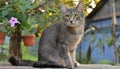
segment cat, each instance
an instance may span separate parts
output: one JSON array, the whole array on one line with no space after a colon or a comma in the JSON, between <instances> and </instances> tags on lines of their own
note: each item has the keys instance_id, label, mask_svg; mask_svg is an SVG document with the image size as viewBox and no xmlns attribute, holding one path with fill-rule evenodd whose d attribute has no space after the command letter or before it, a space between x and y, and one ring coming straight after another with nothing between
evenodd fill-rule
<instances>
[{"instance_id":1,"label":"cat","mask_svg":"<svg viewBox=\"0 0 120 69\"><path fill-rule=\"evenodd\" d=\"M61 23L57 23L50 26L44 31L39 42L38 57L38 61L34 62L36 61L25 60L19 59L13 56L12 55L9 59L9 61L12 65L21 66L25 66L42 67L59 67L72 68L76 67L80 65L76 60L75 57L76 53L76 49L82 38L84 33L85 17L84 19L83 9L83 5L84 4L80 3L76 6L78 7L70 8L66 7L66 5L64 4L61 5L62 13L63 22Z\"/></svg>"}]
</instances>

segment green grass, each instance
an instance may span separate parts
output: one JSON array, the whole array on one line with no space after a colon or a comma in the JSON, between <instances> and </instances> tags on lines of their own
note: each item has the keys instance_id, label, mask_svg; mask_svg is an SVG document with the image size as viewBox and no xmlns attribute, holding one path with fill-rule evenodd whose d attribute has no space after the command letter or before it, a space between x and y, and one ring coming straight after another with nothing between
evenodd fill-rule
<instances>
[{"instance_id":1,"label":"green grass","mask_svg":"<svg viewBox=\"0 0 120 69\"><path fill-rule=\"evenodd\" d=\"M33 47L27 47L23 45L22 46L22 59L29 60L37 61L38 57L37 55L37 51L34 52L29 49Z\"/></svg>"}]
</instances>

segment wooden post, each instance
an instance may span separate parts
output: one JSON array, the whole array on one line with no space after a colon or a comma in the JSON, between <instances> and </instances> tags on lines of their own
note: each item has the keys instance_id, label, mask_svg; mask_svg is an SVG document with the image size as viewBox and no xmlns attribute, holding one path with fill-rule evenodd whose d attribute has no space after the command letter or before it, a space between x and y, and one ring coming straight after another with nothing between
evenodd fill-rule
<instances>
[{"instance_id":1,"label":"wooden post","mask_svg":"<svg viewBox=\"0 0 120 69\"><path fill-rule=\"evenodd\" d=\"M114 66L117 62L117 54L116 41L117 40L116 33L116 24L117 26L116 21L116 17L115 4L115 0L110 0L111 5L111 9L112 13L111 11L112 17L112 22L113 20L112 27L112 34L113 40L114 52Z\"/></svg>"},{"instance_id":2,"label":"wooden post","mask_svg":"<svg viewBox=\"0 0 120 69\"><path fill-rule=\"evenodd\" d=\"M19 27L18 26L15 30L15 31L10 38L10 47L9 52L10 50L10 56L14 56L18 58L22 58L21 45L21 31Z\"/></svg>"}]
</instances>

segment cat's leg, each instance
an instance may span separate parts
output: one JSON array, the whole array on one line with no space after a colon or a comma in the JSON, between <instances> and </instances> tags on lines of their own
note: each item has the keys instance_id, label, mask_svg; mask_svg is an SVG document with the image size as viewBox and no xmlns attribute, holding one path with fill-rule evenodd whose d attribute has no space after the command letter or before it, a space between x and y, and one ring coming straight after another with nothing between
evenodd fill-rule
<instances>
[{"instance_id":1,"label":"cat's leg","mask_svg":"<svg viewBox=\"0 0 120 69\"><path fill-rule=\"evenodd\" d=\"M71 56L73 62L75 67L79 67L80 66L79 62L77 62L75 57L76 55L76 50L74 50L70 52Z\"/></svg>"},{"instance_id":2,"label":"cat's leg","mask_svg":"<svg viewBox=\"0 0 120 69\"><path fill-rule=\"evenodd\" d=\"M74 68L74 65L72 61L72 60L68 46L64 44L62 44L62 45L61 44L59 45L59 51L60 51L60 55L63 57L64 60L67 68ZM61 46L60 45L61 45Z\"/></svg>"},{"instance_id":3,"label":"cat's leg","mask_svg":"<svg viewBox=\"0 0 120 69\"><path fill-rule=\"evenodd\" d=\"M38 62L37 62L32 66L37 67L41 67L45 66L52 67L65 67L66 66L64 61L60 56L57 49L52 45L48 43L47 43L43 46L41 45L40 49L39 47L38 56Z\"/></svg>"}]
</instances>

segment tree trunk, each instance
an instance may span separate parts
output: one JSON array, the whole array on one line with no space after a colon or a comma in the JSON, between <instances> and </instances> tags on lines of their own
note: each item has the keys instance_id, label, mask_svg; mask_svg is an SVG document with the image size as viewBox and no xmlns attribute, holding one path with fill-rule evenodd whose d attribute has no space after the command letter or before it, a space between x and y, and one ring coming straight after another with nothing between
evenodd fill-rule
<instances>
[{"instance_id":1,"label":"tree trunk","mask_svg":"<svg viewBox=\"0 0 120 69\"><path fill-rule=\"evenodd\" d=\"M112 20L113 21L112 26L112 32L113 42L114 54L114 65L117 64L117 52L116 43L117 39L116 32L116 28L117 24L116 17L115 4L115 0L110 0L111 8Z\"/></svg>"},{"instance_id":2,"label":"tree trunk","mask_svg":"<svg viewBox=\"0 0 120 69\"><path fill-rule=\"evenodd\" d=\"M15 31L10 38L10 42L9 46L10 44L10 50L9 48L10 54L10 56L14 56L18 58L22 58L21 47L21 31L19 27L15 29Z\"/></svg>"}]
</instances>

